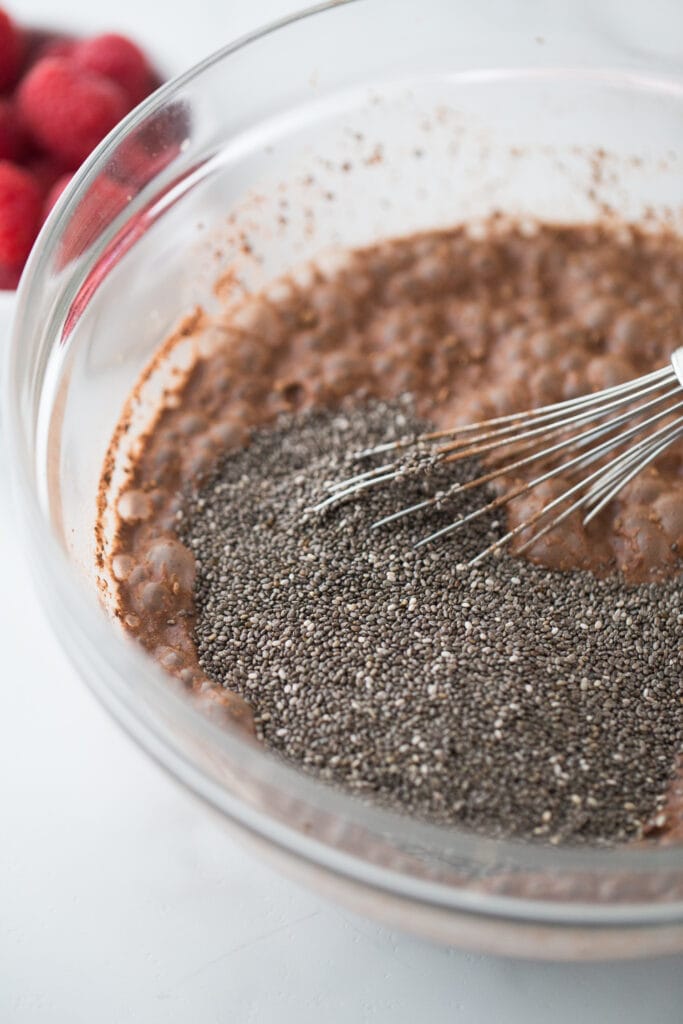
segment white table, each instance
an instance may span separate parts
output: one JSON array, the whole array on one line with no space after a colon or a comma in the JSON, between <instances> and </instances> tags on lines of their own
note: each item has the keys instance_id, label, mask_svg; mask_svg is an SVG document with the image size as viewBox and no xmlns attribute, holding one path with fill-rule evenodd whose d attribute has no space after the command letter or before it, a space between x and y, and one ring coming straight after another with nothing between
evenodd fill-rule
<instances>
[{"instance_id":1,"label":"white table","mask_svg":"<svg viewBox=\"0 0 683 1024\"><path fill-rule=\"evenodd\" d=\"M683 958L617 965L548 965L507 961L438 948L378 927L329 905L254 861L204 808L145 757L104 713L66 662L37 605L22 557L15 549L0 466L0 634L3 653L0 698L0 1021L5 1024L94 1024L216 1022L271 1024L390 1024L461 1022L468 1024L568 1024L576 1021L599 1024L669 1024L683 1020ZM177 67L192 63L217 43L288 9L288 0L254 0L249 4L206 2L195 8L196 23L186 24L185 5L167 0L164 23L140 0L118 0L111 24L148 39ZM22 0L14 4L24 18L54 23L51 0ZM66 17L77 25L88 0L65 0Z\"/></svg>"}]
</instances>

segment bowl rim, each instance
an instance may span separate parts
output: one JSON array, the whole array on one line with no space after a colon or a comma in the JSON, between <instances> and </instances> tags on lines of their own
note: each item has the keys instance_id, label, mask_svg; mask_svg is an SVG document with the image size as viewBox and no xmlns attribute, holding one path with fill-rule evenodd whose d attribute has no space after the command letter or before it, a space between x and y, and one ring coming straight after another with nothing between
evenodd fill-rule
<instances>
[{"instance_id":1,"label":"bowl rim","mask_svg":"<svg viewBox=\"0 0 683 1024\"><path fill-rule=\"evenodd\" d=\"M440 827L370 804L308 776L236 733L209 721L172 690L162 669L136 644L117 634L104 613L85 591L56 536L49 530L31 470L33 454L22 423L20 351L23 321L53 249L73 210L121 141L147 116L159 109L210 68L265 36L337 8L358 4L361 0L328 0L276 20L233 41L163 85L133 110L88 157L48 218L34 246L19 285L11 340L6 357L4 395L13 498L17 524L31 555L39 596L54 629L59 626L62 644L73 664L108 710L147 753L205 801L237 823L298 858L376 888L438 906L507 918L626 927L683 920L683 901L599 903L509 896L428 880L374 864L273 819L228 792L185 756L161 724L161 720L144 713L134 691L142 682L162 710L188 726L209 745L218 745L234 763L249 766L249 776L290 793L325 813L370 830L373 835L385 832L422 846L437 856L469 858L480 865L507 863L528 871L640 874L683 870L683 845L652 849L547 847L509 839L494 839L451 827ZM55 614L57 604L67 617L57 624ZM72 273L80 281L86 272L80 264ZM89 671L84 672L82 653L88 651ZM97 245L90 256L94 262L102 249Z\"/></svg>"}]
</instances>

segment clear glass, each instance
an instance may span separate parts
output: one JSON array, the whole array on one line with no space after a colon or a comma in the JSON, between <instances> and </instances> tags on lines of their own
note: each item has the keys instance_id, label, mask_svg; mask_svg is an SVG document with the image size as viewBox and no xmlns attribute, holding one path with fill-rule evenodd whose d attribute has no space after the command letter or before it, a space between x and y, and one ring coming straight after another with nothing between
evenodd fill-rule
<instances>
[{"instance_id":1,"label":"clear glass","mask_svg":"<svg viewBox=\"0 0 683 1024\"><path fill-rule=\"evenodd\" d=\"M96 491L105 451L129 391L163 339L197 304L212 308L214 280L228 269L249 290L329 249L505 210L516 215L580 221L613 212L632 219L657 215L678 228L683 202L681 155L683 64L672 41L680 37L680 13L674 3L615 4L494 2L476 6L450 0L352 0L322 5L232 45L166 86L136 110L95 152L52 214L39 238L20 288L4 398L18 515L44 604L75 666L113 713L147 750L287 871L367 914L445 942L518 955L578 958L632 956L683 949L683 849L568 850L497 841L424 824L381 810L306 778L243 737L204 718L142 652L115 628L99 597L93 535Z\"/></svg>"}]
</instances>

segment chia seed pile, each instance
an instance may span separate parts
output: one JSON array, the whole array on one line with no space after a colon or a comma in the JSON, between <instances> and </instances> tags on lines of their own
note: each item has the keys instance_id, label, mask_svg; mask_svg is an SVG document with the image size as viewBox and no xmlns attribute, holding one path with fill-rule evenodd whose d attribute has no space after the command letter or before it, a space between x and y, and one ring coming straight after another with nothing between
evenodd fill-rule
<instances>
[{"instance_id":1,"label":"chia seed pile","mask_svg":"<svg viewBox=\"0 0 683 1024\"><path fill-rule=\"evenodd\" d=\"M372 532L371 522L454 481L453 469L373 491L318 515L306 510L322 496L325 482L358 472L348 453L423 428L406 400L291 416L254 435L247 448L224 457L198 493L189 493L178 521L178 533L197 560L196 639L201 667L211 678L245 696L255 711L257 734L268 746L316 777L422 818L494 834L563 842L613 843L639 837L662 805L683 741L683 710L680 665L683 618L678 581L627 587L619 578L598 579L587 573L557 573L505 555L469 569L463 563L499 536L503 525L490 516L472 522L451 540L414 551L413 542L482 500L465 492L456 505L411 516Z\"/></svg>"}]
</instances>

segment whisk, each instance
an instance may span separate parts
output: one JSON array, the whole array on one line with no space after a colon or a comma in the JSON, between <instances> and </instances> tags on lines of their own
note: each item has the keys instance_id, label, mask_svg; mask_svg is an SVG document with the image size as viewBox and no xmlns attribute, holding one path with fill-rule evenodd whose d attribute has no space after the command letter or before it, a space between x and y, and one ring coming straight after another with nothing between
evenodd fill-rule
<instances>
[{"instance_id":1,"label":"whisk","mask_svg":"<svg viewBox=\"0 0 683 1024\"><path fill-rule=\"evenodd\" d=\"M327 485L327 495L314 508L315 512L381 485L431 471L434 467L477 458L484 472L467 482L457 482L417 503L400 509L372 524L372 529L381 527L403 517L434 506L440 506L457 495L532 468L532 478L514 485L468 514L463 515L416 542L417 548L453 533L470 521L498 509L549 480L580 477L468 562L473 566L529 530L534 530L517 550L520 554L578 510L584 512L584 525L594 518L622 488L683 435L683 346L672 352L669 365L631 381L565 401L472 424L402 438L357 452L356 460L392 455L364 472Z\"/></svg>"}]
</instances>

